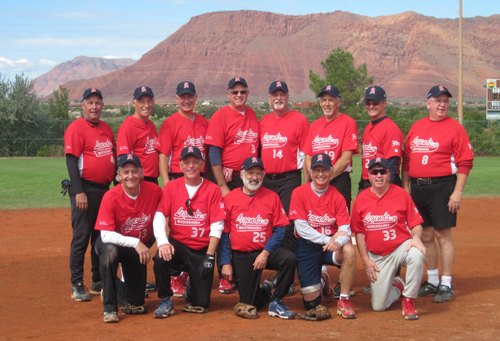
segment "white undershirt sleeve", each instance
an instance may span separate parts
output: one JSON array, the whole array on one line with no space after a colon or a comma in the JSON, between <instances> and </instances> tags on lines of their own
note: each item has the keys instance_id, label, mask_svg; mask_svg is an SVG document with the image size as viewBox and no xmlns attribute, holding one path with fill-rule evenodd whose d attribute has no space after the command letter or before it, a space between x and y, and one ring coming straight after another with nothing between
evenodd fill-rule
<instances>
[{"instance_id":1,"label":"white undershirt sleeve","mask_svg":"<svg viewBox=\"0 0 500 341\"><path fill-rule=\"evenodd\" d=\"M306 220L300 219L296 219L294 224L295 226L295 231L299 234L301 238L308 240L316 244L325 245L329 243L330 237L324 235L320 233L314 229L308 224Z\"/></svg>"},{"instance_id":2,"label":"white undershirt sleeve","mask_svg":"<svg viewBox=\"0 0 500 341\"><path fill-rule=\"evenodd\" d=\"M344 231L348 234L346 236L338 237L335 240L335 242L338 242L341 246L342 247L346 244L348 243L351 238L351 233L350 224L345 224L347 225L343 225L338 228L338 231Z\"/></svg>"},{"instance_id":3,"label":"white undershirt sleeve","mask_svg":"<svg viewBox=\"0 0 500 341\"><path fill-rule=\"evenodd\" d=\"M209 236L212 237L221 238L221 235L224 229L224 220L222 220L211 224L210 227L210 232Z\"/></svg>"},{"instance_id":4,"label":"white undershirt sleeve","mask_svg":"<svg viewBox=\"0 0 500 341\"><path fill-rule=\"evenodd\" d=\"M157 211L155 214L153 222L153 229L155 237L157 242L157 246L159 246L165 244L169 244L168 238L166 234L166 221L165 217L162 213Z\"/></svg>"},{"instance_id":5,"label":"white undershirt sleeve","mask_svg":"<svg viewBox=\"0 0 500 341\"><path fill-rule=\"evenodd\" d=\"M124 236L119 233L112 231L106 231L102 230L101 233L101 238L104 244L105 243L109 243L124 247L129 247L133 248L137 247L137 246L140 241L140 239L134 237Z\"/></svg>"}]
</instances>

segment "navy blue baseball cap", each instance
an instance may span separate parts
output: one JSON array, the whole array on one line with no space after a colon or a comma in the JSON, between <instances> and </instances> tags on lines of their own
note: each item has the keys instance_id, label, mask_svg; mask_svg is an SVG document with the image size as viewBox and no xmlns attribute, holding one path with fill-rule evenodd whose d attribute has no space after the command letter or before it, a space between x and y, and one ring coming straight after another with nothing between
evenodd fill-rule
<instances>
[{"instance_id":1,"label":"navy blue baseball cap","mask_svg":"<svg viewBox=\"0 0 500 341\"><path fill-rule=\"evenodd\" d=\"M314 155L313 156L311 162L311 169L315 167L316 166L321 166L328 169L332 167L332 161L330 157L327 154L323 153L319 153Z\"/></svg>"},{"instance_id":2,"label":"navy blue baseball cap","mask_svg":"<svg viewBox=\"0 0 500 341\"><path fill-rule=\"evenodd\" d=\"M203 160L203 157L201 152L199 148L194 146L186 146L188 147L184 147L181 153L180 161L181 160L190 155L193 155L202 160Z\"/></svg>"},{"instance_id":3,"label":"navy blue baseball cap","mask_svg":"<svg viewBox=\"0 0 500 341\"><path fill-rule=\"evenodd\" d=\"M231 79L228 84L228 90L232 88L235 84L239 83L245 86L245 87L249 87L248 86L245 79L240 77L236 77L232 79Z\"/></svg>"},{"instance_id":4,"label":"navy blue baseball cap","mask_svg":"<svg viewBox=\"0 0 500 341\"><path fill-rule=\"evenodd\" d=\"M86 90L85 90L83 94L81 102L82 102L88 97L93 94L94 94L98 95L102 100L103 98L101 91L96 88L90 88Z\"/></svg>"},{"instance_id":5,"label":"navy blue baseball cap","mask_svg":"<svg viewBox=\"0 0 500 341\"><path fill-rule=\"evenodd\" d=\"M324 94L326 93L329 94L334 97L341 98L341 96L340 92L337 87L330 85L326 85L328 86L323 87L318 95L318 97L320 97Z\"/></svg>"},{"instance_id":6,"label":"navy blue baseball cap","mask_svg":"<svg viewBox=\"0 0 500 341\"><path fill-rule=\"evenodd\" d=\"M271 84L269 88L269 94L270 94L277 90L282 90L288 93L289 91L286 83L282 81L276 81L272 83Z\"/></svg>"},{"instance_id":7,"label":"navy blue baseball cap","mask_svg":"<svg viewBox=\"0 0 500 341\"><path fill-rule=\"evenodd\" d=\"M121 167L125 164L129 162L130 162L134 164L138 167L142 168L142 165L140 160L138 156L134 154L124 154L118 157L118 167Z\"/></svg>"},{"instance_id":8,"label":"navy blue baseball cap","mask_svg":"<svg viewBox=\"0 0 500 341\"><path fill-rule=\"evenodd\" d=\"M451 93L448 90L448 89L443 86L439 85L436 85L430 89L428 93L427 98L428 99L432 97L437 97L442 94L444 93L448 95L450 97L452 97Z\"/></svg>"},{"instance_id":9,"label":"navy blue baseball cap","mask_svg":"<svg viewBox=\"0 0 500 341\"><path fill-rule=\"evenodd\" d=\"M265 170L261 159L257 157L250 157L246 159L245 160L242 165L241 170L247 170L255 166L257 166Z\"/></svg>"},{"instance_id":10,"label":"navy blue baseball cap","mask_svg":"<svg viewBox=\"0 0 500 341\"><path fill-rule=\"evenodd\" d=\"M384 158L380 157L377 157L370 160L369 163L368 169L370 170L373 166L378 165L390 170L388 161Z\"/></svg>"},{"instance_id":11,"label":"navy blue baseball cap","mask_svg":"<svg viewBox=\"0 0 500 341\"><path fill-rule=\"evenodd\" d=\"M196 94L195 85L191 82L186 81L184 82L179 83L176 89L176 95L180 96L186 93L190 93L189 94L194 96Z\"/></svg>"},{"instance_id":12,"label":"navy blue baseball cap","mask_svg":"<svg viewBox=\"0 0 500 341\"><path fill-rule=\"evenodd\" d=\"M366 102L366 100L371 99L377 102L381 102L381 101L386 99L386 95L385 90L381 87L377 86L373 86L366 89L364 101Z\"/></svg>"},{"instance_id":13,"label":"navy blue baseball cap","mask_svg":"<svg viewBox=\"0 0 500 341\"><path fill-rule=\"evenodd\" d=\"M141 86L137 88L136 88L134 92L133 97L134 100L138 98L143 95L148 95L154 98L154 96L153 92L151 88L146 86Z\"/></svg>"}]
</instances>

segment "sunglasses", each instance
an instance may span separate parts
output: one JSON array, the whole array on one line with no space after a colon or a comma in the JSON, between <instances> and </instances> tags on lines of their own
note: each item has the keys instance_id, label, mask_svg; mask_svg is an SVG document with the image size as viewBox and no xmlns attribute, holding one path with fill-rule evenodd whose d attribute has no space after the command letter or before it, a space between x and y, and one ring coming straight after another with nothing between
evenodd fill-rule
<instances>
[{"instance_id":1,"label":"sunglasses","mask_svg":"<svg viewBox=\"0 0 500 341\"><path fill-rule=\"evenodd\" d=\"M383 175L387 174L387 170L385 169L375 169L368 172L372 175L376 175L380 174Z\"/></svg>"},{"instance_id":2,"label":"sunglasses","mask_svg":"<svg viewBox=\"0 0 500 341\"><path fill-rule=\"evenodd\" d=\"M242 91L228 91L230 94L235 95L235 96L239 94L243 95L247 94L248 90L244 90Z\"/></svg>"},{"instance_id":3,"label":"sunglasses","mask_svg":"<svg viewBox=\"0 0 500 341\"><path fill-rule=\"evenodd\" d=\"M190 205L191 205L191 200L189 199L187 199L185 204L187 207L187 212L189 216L193 216L193 212Z\"/></svg>"}]
</instances>

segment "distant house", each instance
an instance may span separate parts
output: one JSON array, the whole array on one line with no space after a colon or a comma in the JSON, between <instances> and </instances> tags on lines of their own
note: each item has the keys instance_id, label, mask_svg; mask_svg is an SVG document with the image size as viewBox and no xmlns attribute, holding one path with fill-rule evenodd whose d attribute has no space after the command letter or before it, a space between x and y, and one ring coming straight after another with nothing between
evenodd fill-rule
<instances>
[{"instance_id":1,"label":"distant house","mask_svg":"<svg viewBox=\"0 0 500 341\"><path fill-rule=\"evenodd\" d=\"M212 105L212 101L211 101L205 100L207 101L203 101L202 104L204 106L208 106Z\"/></svg>"},{"instance_id":2,"label":"distant house","mask_svg":"<svg viewBox=\"0 0 500 341\"><path fill-rule=\"evenodd\" d=\"M303 102L292 102L292 108L310 108L314 106L317 106L317 102L316 101L312 102L305 101Z\"/></svg>"}]
</instances>

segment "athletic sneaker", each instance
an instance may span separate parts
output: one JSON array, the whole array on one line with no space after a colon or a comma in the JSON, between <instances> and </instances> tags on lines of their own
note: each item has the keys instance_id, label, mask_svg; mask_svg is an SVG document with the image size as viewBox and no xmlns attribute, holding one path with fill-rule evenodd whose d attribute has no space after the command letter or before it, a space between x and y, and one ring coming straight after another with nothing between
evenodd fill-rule
<instances>
[{"instance_id":1,"label":"athletic sneaker","mask_svg":"<svg viewBox=\"0 0 500 341\"><path fill-rule=\"evenodd\" d=\"M83 282L76 282L72 287L72 291L71 298L78 302L83 301L90 301L90 296L87 294L86 289L83 284Z\"/></svg>"},{"instance_id":2,"label":"athletic sneaker","mask_svg":"<svg viewBox=\"0 0 500 341\"><path fill-rule=\"evenodd\" d=\"M295 317L295 313L294 313L288 309L288 307L283 304L281 299L275 298L269 305L268 315L274 317L279 317L283 319L294 319Z\"/></svg>"},{"instance_id":3,"label":"athletic sneaker","mask_svg":"<svg viewBox=\"0 0 500 341\"><path fill-rule=\"evenodd\" d=\"M364 288L362 290L363 295L364 294L371 294L371 286L368 286Z\"/></svg>"},{"instance_id":4,"label":"athletic sneaker","mask_svg":"<svg viewBox=\"0 0 500 341\"><path fill-rule=\"evenodd\" d=\"M123 306L122 305L121 309L124 313L129 314L145 314L147 311L147 309L145 305L136 306L131 304L127 304Z\"/></svg>"},{"instance_id":5,"label":"athletic sneaker","mask_svg":"<svg viewBox=\"0 0 500 341\"><path fill-rule=\"evenodd\" d=\"M267 279L266 278L260 288L265 291L266 295L269 297L269 301L270 303L273 299L273 285L271 281Z\"/></svg>"},{"instance_id":6,"label":"athletic sneaker","mask_svg":"<svg viewBox=\"0 0 500 341\"><path fill-rule=\"evenodd\" d=\"M154 311L154 317L157 318L165 318L175 313L173 303L171 297L166 297L162 299L162 301L158 304L158 308Z\"/></svg>"},{"instance_id":7,"label":"athletic sneaker","mask_svg":"<svg viewBox=\"0 0 500 341\"><path fill-rule=\"evenodd\" d=\"M146 284L146 290L149 291L153 291L157 289L157 287L156 283L152 283L148 282Z\"/></svg>"},{"instance_id":8,"label":"athletic sneaker","mask_svg":"<svg viewBox=\"0 0 500 341\"><path fill-rule=\"evenodd\" d=\"M330 276L328 272L326 271L322 271L321 276L324 286L322 290L322 295L324 300L329 303L333 301L334 295L334 291L332 288L330 284Z\"/></svg>"},{"instance_id":9,"label":"athletic sneaker","mask_svg":"<svg viewBox=\"0 0 500 341\"><path fill-rule=\"evenodd\" d=\"M219 281L219 292L223 294L232 294L234 291L234 287L232 283L234 283L234 281L232 281L230 282L223 278L222 277Z\"/></svg>"},{"instance_id":10,"label":"athletic sneaker","mask_svg":"<svg viewBox=\"0 0 500 341\"><path fill-rule=\"evenodd\" d=\"M103 289L101 280L100 282L92 282L90 290L90 294L95 295L99 295L102 289Z\"/></svg>"},{"instance_id":11,"label":"athletic sneaker","mask_svg":"<svg viewBox=\"0 0 500 341\"><path fill-rule=\"evenodd\" d=\"M348 298L341 298L338 300L337 307L337 315L340 315L344 318L348 319L352 319L356 318L356 314L353 309L353 305L352 304Z\"/></svg>"},{"instance_id":12,"label":"athletic sneaker","mask_svg":"<svg viewBox=\"0 0 500 341\"><path fill-rule=\"evenodd\" d=\"M394 277L392 284L392 287L396 288L399 292L400 294L398 298L401 297L402 294L404 290L404 286L405 284L402 278L400 277Z\"/></svg>"},{"instance_id":13,"label":"athletic sneaker","mask_svg":"<svg viewBox=\"0 0 500 341\"><path fill-rule=\"evenodd\" d=\"M272 283L274 288L277 287L278 283L279 276L280 274L278 270L275 276L272 280ZM294 294L295 288L295 283L292 283L286 295L287 296L292 296Z\"/></svg>"},{"instance_id":14,"label":"athletic sneaker","mask_svg":"<svg viewBox=\"0 0 500 341\"><path fill-rule=\"evenodd\" d=\"M410 320L416 320L419 318L418 313L415 308L415 299L411 298L404 297L402 301L402 314L405 319Z\"/></svg>"},{"instance_id":15,"label":"athletic sneaker","mask_svg":"<svg viewBox=\"0 0 500 341\"><path fill-rule=\"evenodd\" d=\"M106 323L117 323L119 320L117 313L118 312L110 311L105 311L104 314L103 321Z\"/></svg>"},{"instance_id":16,"label":"athletic sneaker","mask_svg":"<svg viewBox=\"0 0 500 341\"><path fill-rule=\"evenodd\" d=\"M337 283L334 289L333 290L334 297L335 299L339 299L340 298L341 288L340 282L337 282ZM349 292L349 296L354 296L355 294L352 287L351 287Z\"/></svg>"},{"instance_id":17,"label":"athletic sneaker","mask_svg":"<svg viewBox=\"0 0 500 341\"><path fill-rule=\"evenodd\" d=\"M418 295L419 297L430 296L434 296L438 291L438 286L436 286L432 284L427 281L424 281L426 282L422 283L418 291Z\"/></svg>"},{"instance_id":18,"label":"athletic sneaker","mask_svg":"<svg viewBox=\"0 0 500 341\"><path fill-rule=\"evenodd\" d=\"M449 287L445 285L439 285L438 290L433 300L434 303L445 303L450 301L454 299L454 291L452 287Z\"/></svg>"},{"instance_id":19,"label":"athletic sneaker","mask_svg":"<svg viewBox=\"0 0 500 341\"><path fill-rule=\"evenodd\" d=\"M172 276L171 279L171 288L173 292L173 296L175 297L179 297L181 298L185 296L185 293L187 285L188 273L186 272L182 272L180 276Z\"/></svg>"}]
</instances>

